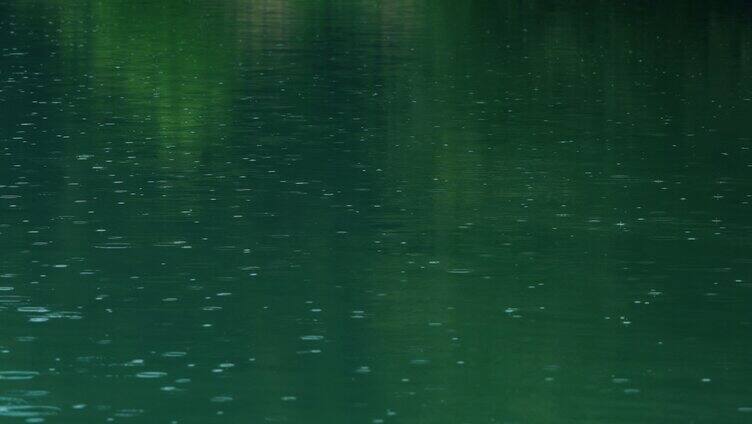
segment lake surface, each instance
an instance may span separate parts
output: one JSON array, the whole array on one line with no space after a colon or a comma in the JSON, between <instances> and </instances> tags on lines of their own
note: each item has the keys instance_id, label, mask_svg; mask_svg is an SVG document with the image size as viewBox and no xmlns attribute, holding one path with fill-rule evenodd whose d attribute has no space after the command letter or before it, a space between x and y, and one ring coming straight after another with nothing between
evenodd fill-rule
<instances>
[{"instance_id":1,"label":"lake surface","mask_svg":"<svg viewBox=\"0 0 752 424\"><path fill-rule=\"evenodd\" d=\"M276 1L0 1L0 423L469 423L752 423L752 7L742 2L638 2Z\"/></svg>"}]
</instances>

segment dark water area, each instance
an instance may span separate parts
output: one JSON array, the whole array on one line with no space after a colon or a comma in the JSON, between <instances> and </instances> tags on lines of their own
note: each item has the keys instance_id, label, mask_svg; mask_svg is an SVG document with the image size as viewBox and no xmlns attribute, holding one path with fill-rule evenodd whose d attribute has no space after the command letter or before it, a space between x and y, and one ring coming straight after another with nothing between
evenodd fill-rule
<instances>
[{"instance_id":1,"label":"dark water area","mask_svg":"<svg viewBox=\"0 0 752 424\"><path fill-rule=\"evenodd\" d=\"M339 1L0 1L0 422L115 423L752 423L752 9L747 2Z\"/></svg>"}]
</instances>

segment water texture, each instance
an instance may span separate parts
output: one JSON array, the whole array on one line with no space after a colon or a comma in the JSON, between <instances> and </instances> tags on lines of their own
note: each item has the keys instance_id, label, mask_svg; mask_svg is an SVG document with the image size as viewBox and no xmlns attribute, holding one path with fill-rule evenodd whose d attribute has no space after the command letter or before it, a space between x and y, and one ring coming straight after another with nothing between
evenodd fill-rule
<instances>
[{"instance_id":1,"label":"water texture","mask_svg":"<svg viewBox=\"0 0 752 424\"><path fill-rule=\"evenodd\" d=\"M604 2L359 0L146 1L0 0L0 423L398 423L413 424L552 423L750 423L752 417L752 7L741 1Z\"/></svg>"}]
</instances>

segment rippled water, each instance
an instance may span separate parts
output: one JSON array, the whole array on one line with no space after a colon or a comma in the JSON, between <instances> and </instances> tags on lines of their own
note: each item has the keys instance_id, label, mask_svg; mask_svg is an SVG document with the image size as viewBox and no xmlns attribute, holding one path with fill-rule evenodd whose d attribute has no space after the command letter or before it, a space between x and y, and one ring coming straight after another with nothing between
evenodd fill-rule
<instances>
[{"instance_id":1,"label":"rippled water","mask_svg":"<svg viewBox=\"0 0 752 424\"><path fill-rule=\"evenodd\" d=\"M0 0L0 422L264 423L743 423L752 421L752 9L743 2L616 2L296 1L166 1Z\"/></svg>"}]
</instances>

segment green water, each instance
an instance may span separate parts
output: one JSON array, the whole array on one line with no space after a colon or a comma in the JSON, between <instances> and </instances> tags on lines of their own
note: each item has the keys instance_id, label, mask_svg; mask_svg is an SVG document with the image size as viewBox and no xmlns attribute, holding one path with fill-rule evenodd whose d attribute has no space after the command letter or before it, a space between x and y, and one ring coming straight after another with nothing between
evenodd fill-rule
<instances>
[{"instance_id":1,"label":"green water","mask_svg":"<svg viewBox=\"0 0 752 424\"><path fill-rule=\"evenodd\" d=\"M752 9L743 2L653 2L265 1L0 1L0 422L97 423L605 423L752 423Z\"/></svg>"}]
</instances>

